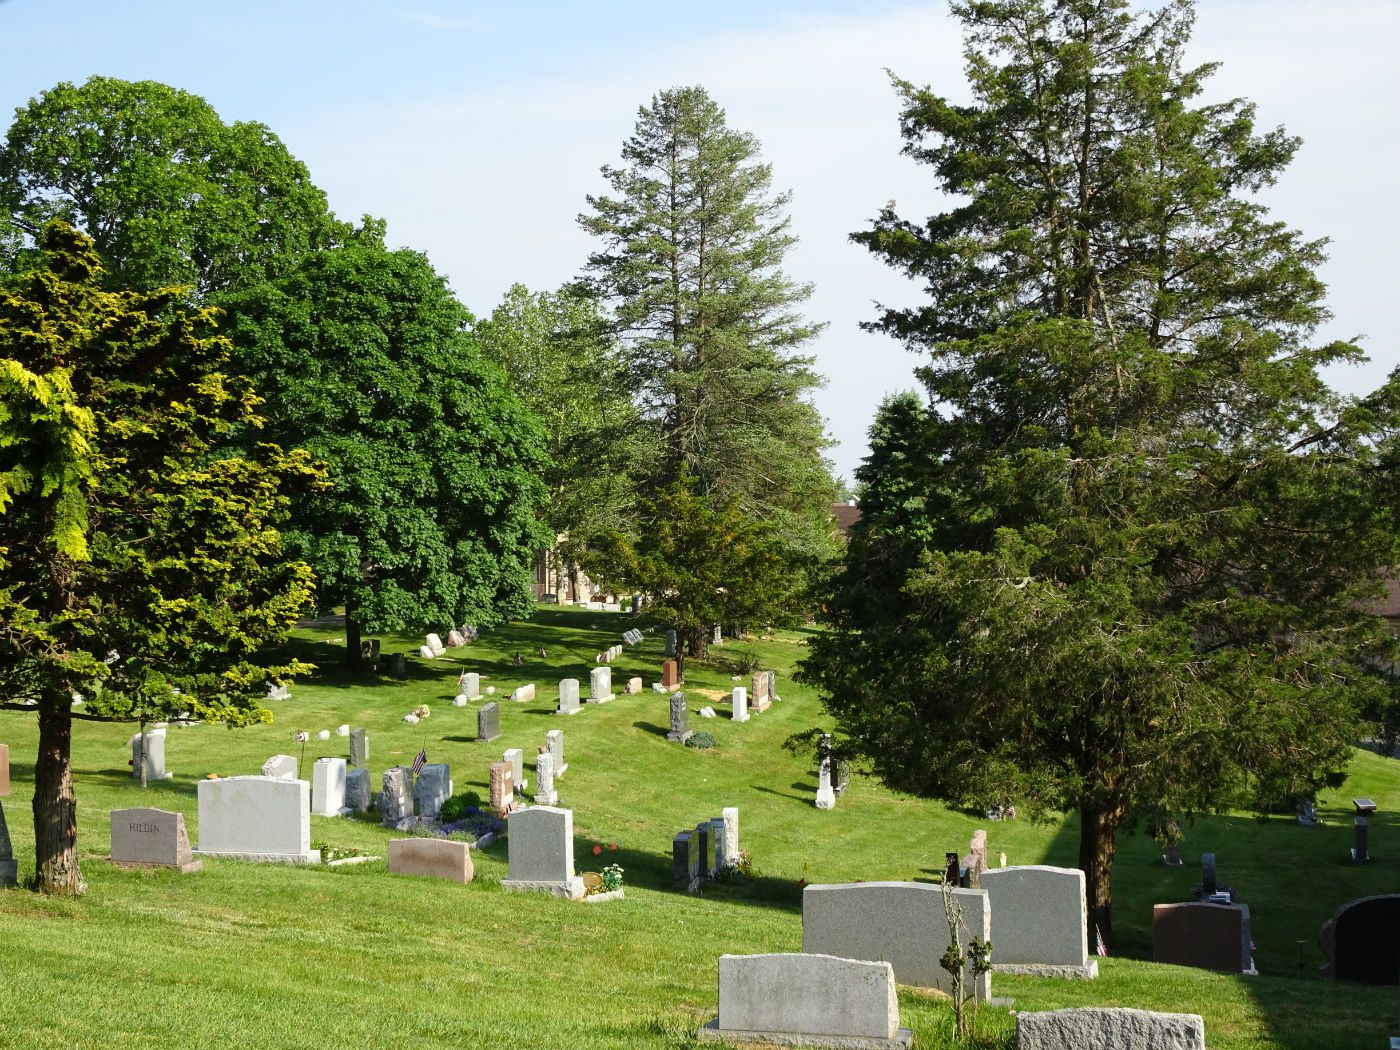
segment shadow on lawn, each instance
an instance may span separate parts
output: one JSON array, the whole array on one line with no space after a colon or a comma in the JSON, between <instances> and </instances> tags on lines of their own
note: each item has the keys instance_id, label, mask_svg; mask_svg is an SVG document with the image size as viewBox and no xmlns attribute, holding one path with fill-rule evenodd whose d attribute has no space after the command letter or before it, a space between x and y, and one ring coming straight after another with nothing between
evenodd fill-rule
<instances>
[{"instance_id":1,"label":"shadow on lawn","mask_svg":"<svg viewBox=\"0 0 1400 1050\"><path fill-rule=\"evenodd\" d=\"M672 864L670 855L664 856L631 848L620 842L616 850L610 848L614 843L575 835L575 868L578 872L597 871L610 864L617 864L623 868L625 886L641 888L687 896L672 888ZM737 876L729 882L705 882L698 893L687 895L731 903L750 903L769 907L776 906L792 911L801 911L801 886L796 881L757 874L749 876Z\"/></svg>"}]
</instances>

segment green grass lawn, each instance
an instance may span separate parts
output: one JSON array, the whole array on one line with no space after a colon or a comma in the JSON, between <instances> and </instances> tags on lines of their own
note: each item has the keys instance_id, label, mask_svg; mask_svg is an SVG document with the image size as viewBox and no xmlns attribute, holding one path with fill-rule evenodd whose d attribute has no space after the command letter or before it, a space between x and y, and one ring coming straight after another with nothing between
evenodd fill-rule
<instances>
[{"instance_id":1,"label":"green grass lawn","mask_svg":"<svg viewBox=\"0 0 1400 1050\"><path fill-rule=\"evenodd\" d=\"M176 776L143 792L130 778L127 726L78 723L73 738L86 897L49 900L24 890L0 893L0 1046L133 1047L388 1045L585 1048L690 1046L692 1031L715 1013L719 954L801 950L800 882L932 878L946 850L965 850L974 829L988 828L991 852L1017 863L1074 864L1076 824L997 823L890 792L857 774L834 812L814 809L815 765L780 746L794 731L828 723L814 695L789 678L808 635L797 631L716 649L712 664L687 668L692 728L713 733L720 746L703 752L666 742L667 699L648 688L660 674L660 632L613 663L614 688L641 674L649 691L565 717L553 714L559 677L587 679L595 655L635 621L619 614L541 607L534 622L508 625L432 663L411 657L407 679L355 679L338 672L343 640L332 631L298 631L292 647L325 669L273 706L275 722L243 731L203 726L168 730L167 765ZM1316 929L1346 899L1400 889L1400 764L1358 750L1347 785L1320 800L1318 829L1242 815L1201 819L1186 828L1185 869L1166 869L1145 834L1123 840L1115 875L1115 940L1095 982L996 976L993 994L1013 997L1018 1011L1078 1005L1120 1005L1201 1013L1212 1049L1381 1047L1396 1024L1398 991L1311 980L1321 960ZM383 861L347 868L293 868L212 860L197 874L117 869L108 863L108 810L141 804L180 810L197 844L196 783L207 774L255 774L273 753L299 754L292 733L312 732L305 759L349 753L347 739L313 737L342 723L369 728L373 779L426 744L429 760L450 762L456 789L487 794L488 766L511 746L533 755L549 729L563 728L569 772L557 782L561 805L573 809L580 871L617 861L625 870L627 899L593 906L504 891L505 842L476 855L477 880L467 887L388 875ZM1251 905L1260 978L1238 978L1149 963L1151 904L1187 899L1205 849L1217 853L1220 879ZM741 840L761 874L750 882L711 886L694 898L669 890L672 835L732 805L740 807ZM11 743L14 792L5 807L23 878L34 869L29 804L36 730L32 716L0 712L0 741ZM779 671L780 702L743 725L728 721L728 703L710 699L733 688L727 661L749 652ZM462 669L479 671L501 705L502 738L486 745L475 741L476 709L450 706ZM906 989L900 1007L921 1048L950 1046L947 1001ZM312 818L312 838L383 854L389 834L372 820ZM1369 867L1347 863L1352 795L1376 799ZM1015 1022L1005 1010L983 1009L982 1028L1004 1043ZM533 703L509 703L510 688L533 680L539 686ZM401 716L423 702L433 710L425 724L405 726ZM422 639L386 637L386 650L416 650ZM721 712L713 721L693 713L707 702Z\"/></svg>"}]
</instances>

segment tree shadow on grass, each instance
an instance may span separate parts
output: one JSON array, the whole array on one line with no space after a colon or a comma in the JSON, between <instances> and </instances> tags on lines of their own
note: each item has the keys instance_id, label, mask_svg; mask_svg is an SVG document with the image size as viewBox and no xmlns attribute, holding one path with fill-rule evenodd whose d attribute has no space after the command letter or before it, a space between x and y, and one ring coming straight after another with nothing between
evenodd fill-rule
<instances>
[{"instance_id":1,"label":"tree shadow on grass","mask_svg":"<svg viewBox=\"0 0 1400 1050\"><path fill-rule=\"evenodd\" d=\"M131 776L131 770L127 769L74 769L76 780L79 776L84 783L99 782L109 788L118 789L131 788L138 799L149 799L153 801L143 803L133 802L132 807L143 805L149 808L160 808L154 803L164 794L191 796L197 793L198 780L177 779L152 781L144 791L140 786L139 781Z\"/></svg>"},{"instance_id":2,"label":"tree shadow on grass","mask_svg":"<svg viewBox=\"0 0 1400 1050\"><path fill-rule=\"evenodd\" d=\"M698 893L685 894L673 888L673 871L671 855L660 855L631 848L622 843L617 850L610 849L611 842L575 835L575 871L600 871L605 866L618 863L624 870L624 885L723 902L782 908L800 913L802 887L792 880L760 875L736 876L731 882L710 881L703 883ZM594 846L601 847L601 852L593 854Z\"/></svg>"},{"instance_id":3,"label":"tree shadow on grass","mask_svg":"<svg viewBox=\"0 0 1400 1050\"><path fill-rule=\"evenodd\" d=\"M813 800L813 796L803 796L792 794L767 787L754 785L753 790L777 796L783 798L791 799L806 804L810 804ZM795 787L802 787L805 785L792 785Z\"/></svg>"},{"instance_id":4,"label":"tree shadow on grass","mask_svg":"<svg viewBox=\"0 0 1400 1050\"><path fill-rule=\"evenodd\" d=\"M669 732L668 728L659 726L645 721L637 721L633 723L633 727L653 734L664 738Z\"/></svg>"}]
</instances>

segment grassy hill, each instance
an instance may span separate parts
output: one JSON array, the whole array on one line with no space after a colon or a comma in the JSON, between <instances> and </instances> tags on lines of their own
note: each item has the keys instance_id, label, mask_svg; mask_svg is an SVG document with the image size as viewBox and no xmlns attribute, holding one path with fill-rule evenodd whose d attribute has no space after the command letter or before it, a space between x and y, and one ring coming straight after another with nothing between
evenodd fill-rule
<instances>
[{"instance_id":1,"label":"grassy hill","mask_svg":"<svg viewBox=\"0 0 1400 1050\"><path fill-rule=\"evenodd\" d=\"M948 849L964 850L978 826L1011 863L1075 863L1076 824L997 823L890 792L858 774L834 812L816 811L814 762L781 749L789 733L830 722L789 673L805 649L802 631L716 649L711 664L687 668L692 728L713 733L720 746L703 752L666 741L667 699L650 691L564 717L553 714L559 677L587 679L596 655L634 621L618 614L542 607L533 622L508 625L437 661L410 660L406 679L361 679L340 675L341 638L332 630L301 630L292 644L324 672L273 706L275 723L246 730L201 726L168 730L167 766L176 776L143 792L130 778L127 726L79 723L73 740L86 897L49 900L23 890L0 893L0 1046L127 1047L398 1045L470 1047L682 1047L715 1009L719 954L801 950L800 882L931 878ZM1213 1049L1380 1047L1396 1024L1397 991L1317 982L1317 928L1344 900L1400 888L1400 764L1358 750L1347 786L1319 800L1320 827L1235 815L1202 819L1186 828L1185 869L1167 869L1145 833L1123 841L1115 874L1115 944L1093 983L996 976L993 990L1023 1010L1075 1005L1122 1005L1202 1013ZM312 732L305 759L348 753L346 739L313 737L342 723L369 728L373 776L426 746L430 761L450 762L457 791L487 792L488 767L509 746L534 754L549 729L563 728L569 772L558 782L560 804L574 810L578 868L624 867L627 899L591 906L499 889L506 870L504 841L476 856L477 880L468 887L388 875L383 861L347 868L291 868L209 860L197 874L123 870L108 864L108 810L141 804L180 810L197 843L196 783L207 774L252 774L273 753L299 754L292 733ZM1236 978L1149 963L1151 904L1185 899L1200 875L1193 860L1206 849L1217 853L1220 877L1252 908L1260 978ZM672 835L732 804L740 808L741 839L760 875L689 897L669 890ZM34 869L29 809L36 730L32 716L0 712L0 740L11 744L15 793L4 804L23 876ZM740 725L727 720L733 661L747 653L779 671L780 704ZM475 707L450 706L462 669L479 671L501 705L503 737L489 744L475 742ZM905 989L900 1008L920 1047L946 1046L952 1017L941 999ZM383 855L389 835L371 818L312 820L312 838ZM1358 869L1347 862L1352 796L1366 794L1381 805L1372 827L1373 864ZM659 632L614 663L614 682L658 678L662 644ZM1015 1026L1006 1010L985 1009L981 1020L997 1046ZM510 704L509 689L537 682L536 702ZM425 724L405 726L401 716L423 702L433 710ZM387 637L386 649L415 650L421 639ZM694 714L708 701L722 714L711 721Z\"/></svg>"}]
</instances>

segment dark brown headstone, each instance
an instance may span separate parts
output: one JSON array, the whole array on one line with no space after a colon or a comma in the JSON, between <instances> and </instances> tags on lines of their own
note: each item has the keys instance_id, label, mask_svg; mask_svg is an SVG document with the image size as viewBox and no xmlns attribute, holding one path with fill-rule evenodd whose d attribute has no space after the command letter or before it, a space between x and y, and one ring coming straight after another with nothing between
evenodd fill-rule
<instances>
[{"instance_id":1,"label":"dark brown headstone","mask_svg":"<svg viewBox=\"0 0 1400 1050\"><path fill-rule=\"evenodd\" d=\"M1156 904L1153 911L1153 961L1238 974L1252 969L1251 953L1249 949L1249 911L1246 905L1200 902Z\"/></svg>"},{"instance_id":2,"label":"dark brown headstone","mask_svg":"<svg viewBox=\"0 0 1400 1050\"><path fill-rule=\"evenodd\" d=\"M490 806L497 815L504 817L508 815L514 803L513 763L509 761L497 761L490 766Z\"/></svg>"},{"instance_id":3,"label":"dark brown headstone","mask_svg":"<svg viewBox=\"0 0 1400 1050\"><path fill-rule=\"evenodd\" d=\"M1400 942L1400 893L1355 899L1344 904L1320 930L1319 941L1328 961L1319 971L1320 976L1361 983L1393 986L1400 982L1400 955L1396 947Z\"/></svg>"},{"instance_id":4,"label":"dark brown headstone","mask_svg":"<svg viewBox=\"0 0 1400 1050\"><path fill-rule=\"evenodd\" d=\"M663 660L662 671L662 684L665 689L670 690L677 688L680 683L677 660Z\"/></svg>"}]
</instances>

